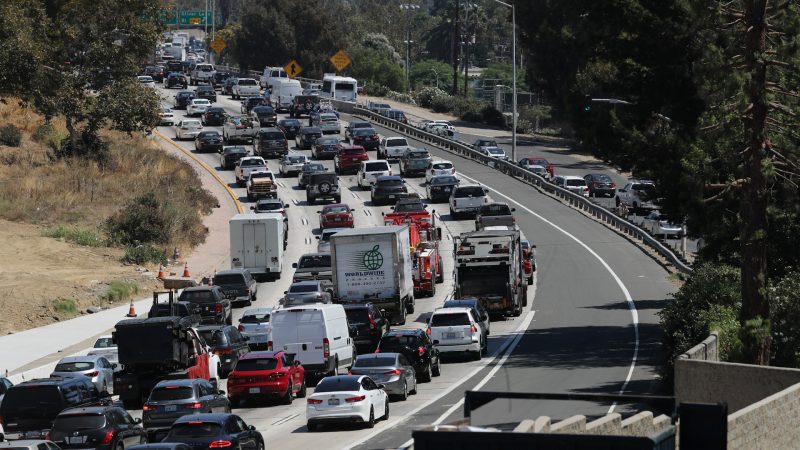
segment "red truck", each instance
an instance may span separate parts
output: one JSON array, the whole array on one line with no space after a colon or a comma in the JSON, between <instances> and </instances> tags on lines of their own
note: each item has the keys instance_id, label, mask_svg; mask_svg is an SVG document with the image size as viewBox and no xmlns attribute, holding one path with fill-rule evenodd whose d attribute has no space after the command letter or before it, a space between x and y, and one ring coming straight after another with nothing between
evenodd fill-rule
<instances>
[{"instance_id":1,"label":"red truck","mask_svg":"<svg viewBox=\"0 0 800 450\"><path fill-rule=\"evenodd\" d=\"M416 194L410 194L405 198L399 199L393 208L393 212L388 214L384 214L384 225L399 225L405 223L416 223L422 229L430 228L432 223L432 215L430 211L427 211L427 205L423 204L421 198Z\"/></svg>"},{"instance_id":2,"label":"red truck","mask_svg":"<svg viewBox=\"0 0 800 450\"><path fill-rule=\"evenodd\" d=\"M390 214L384 216L385 225L397 225L408 224L409 236L413 264L412 275L415 295L423 295L434 296L436 292L436 284L444 282L442 259L439 249L439 242L441 235L441 230L436 226L429 212L427 217L410 214Z\"/></svg>"}]
</instances>

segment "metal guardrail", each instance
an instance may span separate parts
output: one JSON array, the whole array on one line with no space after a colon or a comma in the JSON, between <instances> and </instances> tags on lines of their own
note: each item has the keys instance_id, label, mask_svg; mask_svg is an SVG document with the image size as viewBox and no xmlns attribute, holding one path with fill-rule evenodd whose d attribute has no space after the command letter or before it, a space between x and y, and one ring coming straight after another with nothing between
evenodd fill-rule
<instances>
[{"instance_id":1,"label":"metal guardrail","mask_svg":"<svg viewBox=\"0 0 800 450\"><path fill-rule=\"evenodd\" d=\"M462 143L439 136L378 114L362 107L355 103L332 100L333 104L339 111L365 117L372 121L411 137L431 144L446 151L481 163L533 186L547 194L560 199L571 207L583 211L608 227L639 241L663 257L671 264L683 273L692 273L692 268L682 260L666 246L644 230L606 208L596 204L584 197L550 183L542 177L509 162L487 157Z\"/></svg>"}]
</instances>

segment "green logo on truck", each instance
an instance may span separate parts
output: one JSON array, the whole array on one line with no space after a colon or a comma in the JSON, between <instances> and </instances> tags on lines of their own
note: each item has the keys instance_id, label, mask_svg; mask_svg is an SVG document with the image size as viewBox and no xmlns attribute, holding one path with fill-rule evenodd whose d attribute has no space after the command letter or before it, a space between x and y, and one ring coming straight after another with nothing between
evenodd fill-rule
<instances>
[{"instance_id":1,"label":"green logo on truck","mask_svg":"<svg viewBox=\"0 0 800 450\"><path fill-rule=\"evenodd\" d=\"M361 263L366 270L377 270L382 267L384 260L382 255L379 250L379 245L375 245L372 250L364 252L363 257L362 255Z\"/></svg>"}]
</instances>

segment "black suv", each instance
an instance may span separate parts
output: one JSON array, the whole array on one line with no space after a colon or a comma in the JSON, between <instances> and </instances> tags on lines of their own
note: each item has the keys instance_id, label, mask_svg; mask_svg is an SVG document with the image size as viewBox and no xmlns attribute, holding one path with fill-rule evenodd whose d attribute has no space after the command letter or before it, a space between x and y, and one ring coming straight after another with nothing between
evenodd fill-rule
<instances>
[{"instance_id":1,"label":"black suv","mask_svg":"<svg viewBox=\"0 0 800 450\"><path fill-rule=\"evenodd\" d=\"M103 450L118 450L146 443L147 437L139 418L134 419L126 410L118 406L109 405L67 409L62 412L55 418L52 428L49 433L49 439L63 449L88 447Z\"/></svg>"},{"instance_id":2,"label":"black suv","mask_svg":"<svg viewBox=\"0 0 800 450\"><path fill-rule=\"evenodd\" d=\"M219 272L214 275L213 284L221 288L225 296L237 305L249 306L257 300L257 283L253 277L247 269L232 269Z\"/></svg>"},{"instance_id":3,"label":"black suv","mask_svg":"<svg viewBox=\"0 0 800 450\"><path fill-rule=\"evenodd\" d=\"M259 123L261 127L275 127L277 123L277 114L274 109L270 106L264 105L260 105L255 107L251 111L251 115L255 118L257 118Z\"/></svg>"},{"instance_id":4,"label":"black suv","mask_svg":"<svg viewBox=\"0 0 800 450\"><path fill-rule=\"evenodd\" d=\"M215 89L209 85L200 86L195 89L196 98L206 99L213 103L217 102L217 95Z\"/></svg>"},{"instance_id":5,"label":"black suv","mask_svg":"<svg viewBox=\"0 0 800 450\"><path fill-rule=\"evenodd\" d=\"M372 187L371 194L371 200L374 205L395 203L394 202L398 199L406 196L408 191L405 182L400 176L392 175L384 175L377 178L375 183Z\"/></svg>"},{"instance_id":6,"label":"black suv","mask_svg":"<svg viewBox=\"0 0 800 450\"><path fill-rule=\"evenodd\" d=\"M223 292L219 286L199 286L184 289L179 297L179 301L185 301L196 304L200 306L201 323L222 324L232 324L232 308L231 301L225 297Z\"/></svg>"},{"instance_id":7,"label":"black suv","mask_svg":"<svg viewBox=\"0 0 800 450\"><path fill-rule=\"evenodd\" d=\"M257 96L253 96L249 97L245 97L241 102L241 106L240 110L241 114L250 115L253 108L257 106L264 105L268 105L267 101L263 97Z\"/></svg>"},{"instance_id":8,"label":"black suv","mask_svg":"<svg viewBox=\"0 0 800 450\"><path fill-rule=\"evenodd\" d=\"M195 93L190 91L179 91L174 97L174 109L186 109L188 104L195 98Z\"/></svg>"},{"instance_id":9,"label":"black suv","mask_svg":"<svg viewBox=\"0 0 800 450\"><path fill-rule=\"evenodd\" d=\"M186 90L188 83L185 77L182 73L176 72L170 72L166 78L165 85L166 88L180 87Z\"/></svg>"},{"instance_id":10,"label":"black suv","mask_svg":"<svg viewBox=\"0 0 800 450\"><path fill-rule=\"evenodd\" d=\"M51 428L53 421L64 409L95 404L101 400L101 396L89 377L62 378L58 377L44 379L36 379L20 383L9 388L0 404L0 423L6 434L15 433L37 432Z\"/></svg>"},{"instance_id":11,"label":"black suv","mask_svg":"<svg viewBox=\"0 0 800 450\"><path fill-rule=\"evenodd\" d=\"M297 133L301 126L301 122L299 120L290 118L285 118L287 119L282 119L277 122L277 127L282 131L283 131L287 139L295 139Z\"/></svg>"},{"instance_id":12,"label":"black suv","mask_svg":"<svg viewBox=\"0 0 800 450\"><path fill-rule=\"evenodd\" d=\"M383 315L380 310L371 303L365 303L363 304L348 304L344 305L345 312L348 320L349 325L350 335L356 346L359 353L372 353L377 347L383 335L390 331L390 323Z\"/></svg>"},{"instance_id":13,"label":"black suv","mask_svg":"<svg viewBox=\"0 0 800 450\"><path fill-rule=\"evenodd\" d=\"M219 355L222 371L220 377L226 377L232 371L241 356L243 356L249 352L249 346L247 342L249 338L242 335L237 328L231 325L205 325L197 328L199 334L210 348L212 353Z\"/></svg>"},{"instance_id":14,"label":"black suv","mask_svg":"<svg viewBox=\"0 0 800 450\"><path fill-rule=\"evenodd\" d=\"M323 172L321 173L312 173L307 177L306 190L306 198L308 204L313 204L319 199L332 199L337 203L341 202L341 194L336 174Z\"/></svg>"},{"instance_id":15,"label":"black suv","mask_svg":"<svg viewBox=\"0 0 800 450\"><path fill-rule=\"evenodd\" d=\"M319 97L314 95L299 95L294 97L291 105L289 111L291 117L299 117L304 114L308 115L314 110L319 101Z\"/></svg>"},{"instance_id":16,"label":"black suv","mask_svg":"<svg viewBox=\"0 0 800 450\"><path fill-rule=\"evenodd\" d=\"M167 317L171 316L184 317L188 318L193 325L199 325L201 318L201 306L198 304L186 301L175 301L171 307L169 302L159 302L156 296L154 294L154 301L148 313L148 318L161 317Z\"/></svg>"},{"instance_id":17,"label":"black suv","mask_svg":"<svg viewBox=\"0 0 800 450\"><path fill-rule=\"evenodd\" d=\"M307 127L303 126L298 130L295 139L297 149L309 149L313 146L317 139L322 136L322 132L320 128L316 127Z\"/></svg>"},{"instance_id":18,"label":"black suv","mask_svg":"<svg viewBox=\"0 0 800 450\"><path fill-rule=\"evenodd\" d=\"M222 152L220 158L220 165L223 170L232 170L238 160L244 157L250 155L248 151L245 147L239 146L232 146L230 147L225 147Z\"/></svg>"},{"instance_id":19,"label":"black suv","mask_svg":"<svg viewBox=\"0 0 800 450\"><path fill-rule=\"evenodd\" d=\"M254 141L254 156L271 157L281 158L288 153L288 142L282 131L276 128L264 128L259 131Z\"/></svg>"},{"instance_id":20,"label":"black suv","mask_svg":"<svg viewBox=\"0 0 800 450\"><path fill-rule=\"evenodd\" d=\"M206 112L201 115L201 123L205 126L221 126L225 123L226 115L224 108L218 107L210 107L206 109Z\"/></svg>"},{"instance_id":21,"label":"black suv","mask_svg":"<svg viewBox=\"0 0 800 450\"><path fill-rule=\"evenodd\" d=\"M348 140L354 145L360 145L369 151L374 150L378 150L380 142L380 139L377 132L371 127L367 128L357 128L353 129Z\"/></svg>"},{"instance_id":22,"label":"black suv","mask_svg":"<svg viewBox=\"0 0 800 450\"><path fill-rule=\"evenodd\" d=\"M404 329L402 330L393 330L385 334L381 339L375 353L386 352L394 352L401 353L407 357L413 366L418 379L423 382L427 382L431 381L431 376L440 376L440 366L439 351L434 346L427 334L422 329Z\"/></svg>"}]
</instances>

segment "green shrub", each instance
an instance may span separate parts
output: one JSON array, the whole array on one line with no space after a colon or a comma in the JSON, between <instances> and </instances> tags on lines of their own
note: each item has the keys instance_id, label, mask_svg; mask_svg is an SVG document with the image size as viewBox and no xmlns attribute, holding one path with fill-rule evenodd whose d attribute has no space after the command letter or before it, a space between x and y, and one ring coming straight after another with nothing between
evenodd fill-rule
<instances>
[{"instance_id":1,"label":"green shrub","mask_svg":"<svg viewBox=\"0 0 800 450\"><path fill-rule=\"evenodd\" d=\"M122 281L112 281L106 292L102 297L102 298L110 303L113 303L119 301L126 301L139 292L139 289L138 285L132 282Z\"/></svg>"},{"instance_id":2,"label":"green shrub","mask_svg":"<svg viewBox=\"0 0 800 450\"><path fill-rule=\"evenodd\" d=\"M453 109L454 97L447 95L442 96L438 96L433 98L431 103L431 107L434 112L443 113L451 112Z\"/></svg>"},{"instance_id":3,"label":"green shrub","mask_svg":"<svg viewBox=\"0 0 800 450\"><path fill-rule=\"evenodd\" d=\"M386 98L396 101L412 105L416 105L416 102L413 96L410 94L393 91L389 90L385 95Z\"/></svg>"},{"instance_id":4,"label":"green shrub","mask_svg":"<svg viewBox=\"0 0 800 450\"><path fill-rule=\"evenodd\" d=\"M113 241L130 246L146 243L166 244L169 239L167 214L164 207L152 191L135 199L107 220L106 224L107 232Z\"/></svg>"},{"instance_id":5,"label":"green shrub","mask_svg":"<svg viewBox=\"0 0 800 450\"><path fill-rule=\"evenodd\" d=\"M430 87L424 87L414 93L414 97L417 104L422 107L427 108L432 107L434 99L438 97L447 97L448 95L446 92L438 88L428 86Z\"/></svg>"},{"instance_id":6,"label":"green shrub","mask_svg":"<svg viewBox=\"0 0 800 450\"><path fill-rule=\"evenodd\" d=\"M12 124L7 124L0 127L0 145L3 145L13 147L20 147L22 135L18 127Z\"/></svg>"},{"instance_id":7,"label":"green shrub","mask_svg":"<svg viewBox=\"0 0 800 450\"><path fill-rule=\"evenodd\" d=\"M84 246L96 247L104 245L105 243L98 235L96 231L89 229L78 227L68 227L62 224L56 226L44 228L41 232L41 236L58 239Z\"/></svg>"},{"instance_id":8,"label":"green shrub","mask_svg":"<svg viewBox=\"0 0 800 450\"><path fill-rule=\"evenodd\" d=\"M483 118L481 111L484 107L485 103L479 100L461 97L454 97L452 104L452 113L463 120L476 123L481 123Z\"/></svg>"},{"instance_id":9,"label":"green shrub","mask_svg":"<svg viewBox=\"0 0 800 450\"><path fill-rule=\"evenodd\" d=\"M770 284L770 304L772 344L772 365L788 367L800 367L800 324L800 272L793 272Z\"/></svg>"},{"instance_id":10,"label":"green shrub","mask_svg":"<svg viewBox=\"0 0 800 450\"><path fill-rule=\"evenodd\" d=\"M486 104L481 111L482 118L482 122L486 124L491 126L504 128L506 126L506 122L505 117L502 112L490 105Z\"/></svg>"},{"instance_id":11,"label":"green shrub","mask_svg":"<svg viewBox=\"0 0 800 450\"><path fill-rule=\"evenodd\" d=\"M53 300L52 305L53 311L66 314L73 314L77 313L77 306L74 300L70 299L58 298L60 299Z\"/></svg>"},{"instance_id":12,"label":"green shrub","mask_svg":"<svg viewBox=\"0 0 800 450\"><path fill-rule=\"evenodd\" d=\"M167 260L164 251L150 244L141 244L136 246L130 246L126 247L125 252L122 258L122 262L129 264L137 264L141 265L150 263L155 264L166 264Z\"/></svg>"},{"instance_id":13,"label":"green shrub","mask_svg":"<svg viewBox=\"0 0 800 450\"><path fill-rule=\"evenodd\" d=\"M32 139L37 142L44 144L54 151L60 149L62 143L67 136L66 134L60 133L54 128L50 122L45 122L37 126L37 127L32 135Z\"/></svg>"},{"instance_id":14,"label":"green shrub","mask_svg":"<svg viewBox=\"0 0 800 450\"><path fill-rule=\"evenodd\" d=\"M369 96L383 97L390 91L388 87L375 83L373 84L369 84L366 88Z\"/></svg>"}]
</instances>

